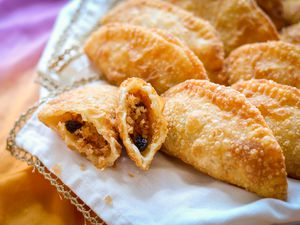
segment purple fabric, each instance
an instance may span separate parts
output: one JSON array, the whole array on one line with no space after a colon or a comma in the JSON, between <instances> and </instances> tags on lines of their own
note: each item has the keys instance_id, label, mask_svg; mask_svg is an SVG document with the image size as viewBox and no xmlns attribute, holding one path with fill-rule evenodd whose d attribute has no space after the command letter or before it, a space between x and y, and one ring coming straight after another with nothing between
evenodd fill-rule
<instances>
[{"instance_id":1,"label":"purple fabric","mask_svg":"<svg viewBox=\"0 0 300 225\"><path fill-rule=\"evenodd\" d=\"M28 69L35 66L49 37L55 21L55 19L63 5L68 1L65 0L0 0L0 81L4 80Z\"/></svg>"}]
</instances>

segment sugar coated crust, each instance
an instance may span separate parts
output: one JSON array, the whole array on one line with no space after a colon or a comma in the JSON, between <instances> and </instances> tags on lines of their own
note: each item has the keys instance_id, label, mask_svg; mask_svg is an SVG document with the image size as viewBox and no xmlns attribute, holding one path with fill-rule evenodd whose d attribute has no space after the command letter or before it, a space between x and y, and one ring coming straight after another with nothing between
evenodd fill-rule
<instances>
[{"instance_id":1,"label":"sugar coated crust","mask_svg":"<svg viewBox=\"0 0 300 225\"><path fill-rule=\"evenodd\" d=\"M192 12L199 17L209 20L219 33L224 44L226 54L229 54L231 51L240 46L248 43L263 42L273 40L278 40L279 36L275 26L267 15L259 8L254 0L166 0L176 5L184 8Z\"/></svg>"},{"instance_id":2,"label":"sugar coated crust","mask_svg":"<svg viewBox=\"0 0 300 225\"><path fill-rule=\"evenodd\" d=\"M104 76L110 82L119 85L129 77L139 77L152 84L158 93L162 93L171 87L185 80L193 78L198 79L207 79L207 75L204 67L202 63L188 47L181 47L186 45L179 40L170 42L163 37L158 32L154 32L150 29L138 26L125 24L110 24L101 27L92 34L85 45L85 52L95 66ZM177 39L171 36L172 40ZM180 41L180 45L176 44Z\"/></svg>"},{"instance_id":3,"label":"sugar coated crust","mask_svg":"<svg viewBox=\"0 0 300 225\"><path fill-rule=\"evenodd\" d=\"M120 155L121 151L121 147L117 140L118 140L118 134L117 130L115 110L117 106L118 96L118 88L101 82L71 90L62 94L51 100L42 107L38 115L39 120L43 122L43 123L57 132L70 148L84 155L97 167L101 169L107 167L112 166ZM80 147L74 139L61 123L65 122L65 119L71 117L79 117L83 122L88 123L95 128L99 135L98 137L98 141L103 138L109 147L105 155L98 155L91 151Z\"/></svg>"},{"instance_id":4,"label":"sugar coated crust","mask_svg":"<svg viewBox=\"0 0 300 225\"><path fill-rule=\"evenodd\" d=\"M250 101L254 105L259 109L280 145L283 151L285 158L287 174L291 177L300 179L300 90L296 88L285 85L279 84L270 80L259 80L253 79L253 80L238 82L232 87L244 94Z\"/></svg>"},{"instance_id":5,"label":"sugar coated crust","mask_svg":"<svg viewBox=\"0 0 300 225\"><path fill-rule=\"evenodd\" d=\"M207 21L197 17L190 13L180 8L166 2L155 0L128 0L130 1L125 1L119 4L105 15L102 20L102 24L115 23L126 23L151 28L155 28L164 30L182 40L199 58L203 63L208 73L210 79L216 82L222 82L222 77L218 77L219 73L223 66L224 60L224 51L223 44L215 28Z\"/></svg>"},{"instance_id":6,"label":"sugar coated crust","mask_svg":"<svg viewBox=\"0 0 300 225\"><path fill-rule=\"evenodd\" d=\"M280 41L275 41L273 42L258 43L245 45L233 51L226 60L224 69L225 73L228 78L228 83L233 84L241 80L258 79L265 79L272 80L278 83L300 88L300 48L294 45Z\"/></svg>"},{"instance_id":7,"label":"sugar coated crust","mask_svg":"<svg viewBox=\"0 0 300 225\"><path fill-rule=\"evenodd\" d=\"M265 197L271 197L281 199L286 199L287 193L287 183L285 166L283 153L279 145L258 109L248 101L244 95L231 88L215 84L208 81L194 80L188 80L170 89L163 95L166 101L164 110L164 114L167 119L169 131L164 146L163 151L184 161L202 172L207 174L217 179L242 187L259 195Z\"/></svg>"},{"instance_id":8,"label":"sugar coated crust","mask_svg":"<svg viewBox=\"0 0 300 225\"><path fill-rule=\"evenodd\" d=\"M300 48L300 22L297 23L287 27L284 27L280 32L280 39L283 41L296 45Z\"/></svg>"}]
</instances>

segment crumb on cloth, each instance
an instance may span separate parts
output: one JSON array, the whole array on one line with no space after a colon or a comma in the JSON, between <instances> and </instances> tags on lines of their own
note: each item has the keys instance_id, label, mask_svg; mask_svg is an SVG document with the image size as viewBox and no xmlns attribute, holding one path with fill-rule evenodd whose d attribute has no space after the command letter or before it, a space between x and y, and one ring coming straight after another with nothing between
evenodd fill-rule
<instances>
[{"instance_id":1,"label":"crumb on cloth","mask_svg":"<svg viewBox=\"0 0 300 225\"><path fill-rule=\"evenodd\" d=\"M104 202L108 205L112 205L112 197L109 195L108 195L104 197Z\"/></svg>"},{"instance_id":2,"label":"crumb on cloth","mask_svg":"<svg viewBox=\"0 0 300 225\"><path fill-rule=\"evenodd\" d=\"M134 173L128 172L128 174L130 177L134 177L136 175L132 174Z\"/></svg>"},{"instance_id":3,"label":"crumb on cloth","mask_svg":"<svg viewBox=\"0 0 300 225\"><path fill-rule=\"evenodd\" d=\"M81 171L85 171L86 169L86 165L82 163L80 165L80 169Z\"/></svg>"},{"instance_id":4,"label":"crumb on cloth","mask_svg":"<svg viewBox=\"0 0 300 225\"><path fill-rule=\"evenodd\" d=\"M55 164L52 168L52 169L56 176L57 174L57 176L61 175L62 169L60 165L59 164Z\"/></svg>"}]
</instances>

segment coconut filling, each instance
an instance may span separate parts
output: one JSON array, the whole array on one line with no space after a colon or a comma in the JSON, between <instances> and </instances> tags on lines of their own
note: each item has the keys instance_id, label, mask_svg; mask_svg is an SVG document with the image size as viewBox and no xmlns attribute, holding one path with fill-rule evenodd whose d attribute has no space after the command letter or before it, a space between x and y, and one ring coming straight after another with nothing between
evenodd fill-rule
<instances>
[{"instance_id":1,"label":"coconut filling","mask_svg":"<svg viewBox=\"0 0 300 225\"><path fill-rule=\"evenodd\" d=\"M107 141L103 137L103 136L99 134L97 130L93 124L83 120L81 116L77 114L67 113L69 114L63 115L64 119L58 123L58 129L64 131L65 135L69 137L72 141L72 145L75 147L77 151L91 159L92 159L96 156L97 157L101 156L102 157L106 157L110 155L110 147Z\"/></svg>"},{"instance_id":2,"label":"coconut filling","mask_svg":"<svg viewBox=\"0 0 300 225\"><path fill-rule=\"evenodd\" d=\"M145 151L147 147L151 141L152 135L150 121L150 113L147 105L150 105L148 97L142 95L142 93L139 94L135 93L136 94L129 93L126 98L127 112L126 123L127 121L127 131L132 142L138 149L141 152Z\"/></svg>"}]
</instances>

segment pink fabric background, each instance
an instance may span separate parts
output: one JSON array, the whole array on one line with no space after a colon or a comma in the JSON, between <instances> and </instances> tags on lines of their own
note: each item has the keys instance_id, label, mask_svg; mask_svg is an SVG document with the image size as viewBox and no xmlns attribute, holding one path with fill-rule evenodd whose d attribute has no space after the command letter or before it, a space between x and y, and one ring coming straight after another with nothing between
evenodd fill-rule
<instances>
[{"instance_id":1,"label":"pink fabric background","mask_svg":"<svg viewBox=\"0 0 300 225\"><path fill-rule=\"evenodd\" d=\"M35 66L36 65L48 39L54 24L56 18L60 10L67 1L65 0L0 0L0 82L16 76L22 72Z\"/></svg>"}]
</instances>

